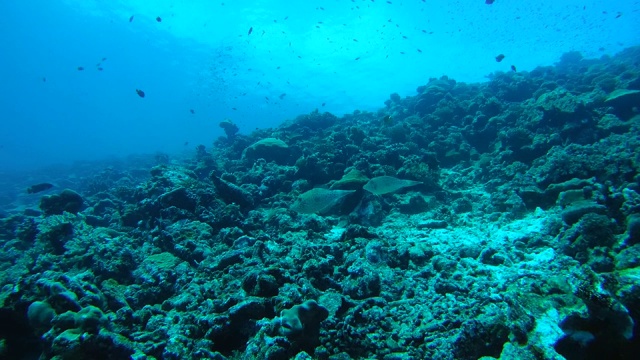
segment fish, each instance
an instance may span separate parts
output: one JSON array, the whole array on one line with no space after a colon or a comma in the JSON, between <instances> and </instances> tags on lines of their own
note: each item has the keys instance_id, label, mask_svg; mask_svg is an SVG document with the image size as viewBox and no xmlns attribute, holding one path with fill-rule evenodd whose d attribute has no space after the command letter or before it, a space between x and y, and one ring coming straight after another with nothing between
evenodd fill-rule
<instances>
[{"instance_id":1,"label":"fish","mask_svg":"<svg viewBox=\"0 0 640 360\"><path fill-rule=\"evenodd\" d=\"M253 29L251 26L249 30L248 29L248 34L246 35L251 35L251 34L253 30Z\"/></svg>"},{"instance_id":2,"label":"fish","mask_svg":"<svg viewBox=\"0 0 640 360\"><path fill-rule=\"evenodd\" d=\"M132 22L134 18L134 15L132 15L131 17L130 15L129 22Z\"/></svg>"},{"instance_id":3,"label":"fish","mask_svg":"<svg viewBox=\"0 0 640 360\"><path fill-rule=\"evenodd\" d=\"M323 107L327 104L324 102L320 105Z\"/></svg>"},{"instance_id":4,"label":"fish","mask_svg":"<svg viewBox=\"0 0 640 360\"><path fill-rule=\"evenodd\" d=\"M495 0L485 0L485 4L489 5L493 4Z\"/></svg>"},{"instance_id":5,"label":"fish","mask_svg":"<svg viewBox=\"0 0 640 360\"><path fill-rule=\"evenodd\" d=\"M189 110L191 114L195 114L195 110L193 109L191 109Z\"/></svg>"},{"instance_id":6,"label":"fish","mask_svg":"<svg viewBox=\"0 0 640 360\"><path fill-rule=\"evenodd\" d=\"M157 17L156 18L157 23L158 22L162 22L162 18L159 16Z\"/></svg>"},{"instance_id":7,"label":"fish","mask_svg":"<svg viewBox=\"0 0 640 360\"><path fill-rule=\"evenodd\" d=\"M142 98L146 97L145 96L145 92L139 89L136 89L136 93Z\"/></svg>"},{"instance_id":8,"label":"fish","mask_svg":"<svg viewBox=\"0 0 640 360\"><path fill-rule=\"evenodd\" d=\"M505 57L505 55L503 54L499 54L499 55L495 57L496 62L501 62Z\"/></svg>"},{"instance_id":9,"label":"fish","mask_svg":"<svg viewBox=\"0 0 640 360\"><path fill-rule=\"evenodd\" d=\"M393 124L393 117L389 115L387 115L382 118L383 125L388 126L392 124Z\"/></svg>"},{"instance_id":10,"label":"fish","mask_svg":"<svg viewBox=\"0 0 640 360\"><path fill-rule=\"evenodd\" d=\"M53 185L49 183L41 183L33 185L32 185L27 188L27 193L32 194L44 191L51 189L54 185Z\"/></svg>"},{"instance_id":11,"label":"fish","mask_svg":"<svg viewBox=\"0 0 640 360\"><path fill-rule=\"evenodd\" d=\"M515 65L511 65L511 67L510 67L513 72L517 72L515 71L517 70Z\"/></svg>"},{"instance_id":12,"label":"fish","mask_svg":"<svg viewBox=\"0 0 640 360\"><path fill-rule=\"evenodd\" d=\"M42 81L45 82L46 82L46 77L42 77Z\"/></svg>"},{"instance_id":13,"label":"fish","mask_svg":"<svg viewBox=\"0 0 640 360\"><path fill-rule=\"evenodd\" d=\"M83 71L84 69L84 67L80 66L78 66L77 69L79 71Z\"/></svg>"},{"instance_id":14,"label":"fish","mask_svg":"<svg viewBox=\"0 0 640 360\"><path fill-rule=\"evenodd\" d=\"M279 95L279 99L281 99L281 100L285 98L286 94L287 93L281 93L283 94Z\"/></svg>"},{"instance_id":15,"label":"fish","mask_svg":"<svg viewBox=\"0 0 640 360\"><path fill-rule=\"evenodd\" d=\"M103 68L101 67L97 67L98 72L99 71L103 71Z\"/></svg>"}]
</instances>

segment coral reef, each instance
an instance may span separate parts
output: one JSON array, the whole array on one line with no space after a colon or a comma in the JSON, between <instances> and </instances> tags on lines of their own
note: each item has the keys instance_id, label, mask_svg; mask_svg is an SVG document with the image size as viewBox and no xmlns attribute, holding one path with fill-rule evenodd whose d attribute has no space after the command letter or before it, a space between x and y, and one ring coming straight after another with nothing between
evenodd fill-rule
<instances>
[{"instance_id":1,"label":"coral reef","mask_svg":"<svg viewBox=\"0 0 640 360\"><path fill-rule=\"evenodd\" d=\"M393 94L377 112L356 111L341 117L316 111L286 122L279 127L242 134L230 120L221 122L227 136L215 140L212 147L198 146L191 159L131 159L126 165L96 166L51 182L71 188L51 195L31 194L34 203L25 210L4 199L0 230L0 357L68 359L412 359L632 359L640 349L640 137L640 117L637 98L640 91L640 48L630 48L614 56L588 60L576 53L565 54L558 64L525 72L494 73L486 83L467 84L444 77L430 80L412 96Z\"/></svg>"}]
</instances>

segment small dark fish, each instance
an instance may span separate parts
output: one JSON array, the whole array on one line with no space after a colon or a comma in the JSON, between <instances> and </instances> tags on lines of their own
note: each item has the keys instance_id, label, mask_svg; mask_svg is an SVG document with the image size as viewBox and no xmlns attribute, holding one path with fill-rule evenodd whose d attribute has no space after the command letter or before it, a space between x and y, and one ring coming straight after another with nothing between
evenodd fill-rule
<instances>
[{"instance_id":1,"label":"small dark fish","mask_svg":"<svg viewBox=\"0 0 640 360\"><path fill-rule=\"evenodd\" d=\"M186 140L184 143L184 146L188 146L189 144L188 140L187 142Z\"/></svg>"},{"instance_id":2,"label":"small dark fish","mask_svg":"<svg viewBox=\"0 0 640 360\"><path fill-rule=\"evenodd\" d=\"M97 67L98 72L99 71L103 71L103 68L101 67Z\"/></svg>"},{"instance_id":3,"label":"small dark fish","mask_svg":"<svg viewBox=\"0 0 640 360\"><path fill-rule=\"evenodd\" d=\"M485 4L486 4L490 5L494 3L495 0L485 0Z\"/></svg>"},{"instance_id":4,"label":"small dark fish","mask_svg":"<svg viewBox=\"0 0 640 360\"><path fill-rule=\"evenodd\" d=\"M499 55L495 57L495 59L497 62L501 62L505 57L505 55L503 54L499 54Z\"/></svg>"},{"instance_id":5,"label":"small dark fish","mask_svg":"<svg viewBox=\"0 0 640 360\"><path fill-rule=\"evenodd\" d=\"M136 89L136 93L142 98L146 97L145 96L145 92L139 89Z\"/></svg>"},{"instance_id":6,"label":"small dark fish","mask_svg":"<svg viewBox=\"0 0 640 360\"><path fill-rule=\"evenodd\" d=\"M84 67L80 66L78 66L77 69L79 71L83 71L84 69Z\"/></svg>"},{"instance_id":7,"label":"small dark fish","mask_svg":"<svg viewBox=\"0 0 640 360\"><path fill-rule=\"evenodd\" d=\"M510 67L513 72L516 72L517 70L515 65L511 65L511 67Z\"/></svg>"},{"instance_id":8,"label":"small dark fish","mask_svg":"<svg viewBox=\"0 0 640 360\"><path fill-rule=\"evenodd\" d=\"M408 39L408 37L404 35L401 37L404 39Z\"/></svg>"},{"instance_id":9,"label":"small dark fish","mask_svg":"<svg viewBox=\"0 0 640 360\"><path fill-rule=\"evenodd\" d=\"M355 60L359 60L360 58L361 57L356 57Z\"/></svg>"},{"instance_id":10,"label":"small dark fish","mask_svg":"<svg viewBox=\"0 0 640 360\"><path fill-rule=\"evenodd\" d=\"M233 107L232 106L232 110L237 110L237 108Z\"/></svg>"},{"instance_id":11,"label":"small dark fish","mask_svg":"<svg viewBox=\"0 0 640 360\"><path fill-rule=\"evenodd\" d=\"M189 110L191 114L195 114L195 110L193 109L191 109Z\"/></svg>"},{"instance_id":12,"label":"small dark fish","mask_svg":"<svg viewBox=\"0 0 640 360\"><path fill-rule=\"evenodd\" d=\"M248 29L248 34L246 35L251 35L251 34L253 30L253 29L251 26L249 30Z\"/></svg>"},{"instance_id":13,"label":"small dark fish","mask_svg":"<svg viewBox=\"0 0 640 360\"><path fill-rule=\"evenodd\" d=\"M417 51L420 53L422 53L422 50L418 48Z\"/></svg>"},{"instance_id":14,"label":"small dark fish","mask_svg":"<svg viewBox=\"0 0 640 360\"><path fill-rule=\"evenodd\" d=\"M620 13L619 11L615 17L616 18L620 18L622 15L621 11Z\"/></svg>"},{"instance_id":15,"label":"small dark fish","mask_svg":"<svg viewBox=\"0 0 640 360\"><path fill-rule=\"evenodd\" d=\"M156 16L156 21L158 22L162 22L162 18L158 16L157 18Z\"/></svg>"},{"instance_id":16,"label":"small dark fish","mask_svg":"<svg viewBox=\"0 0 640 360\"><path fill-rule=\"evenodd\" d=\"M281 99L281 100L285 98L286 94L287 93L281 93L283 94L279 95L279 99Z\"/></svg>"},{"instance_id":17,"label":"small dark fish","mask_svg":"<svg viewBox=\"0 0 640 360\"><path fill-rule=\"evenodd\" d=\"M130 16L129 21L130 22L132 22L134 20L134 16L132 16L134 15Z\"/></svg>"},{"instance_id":18,"label":"small dark fish","mask_svg":"<svg viewBox=\"0 0 640 360\"><path fill-rule=\"evenodd\" d=\"M49 183L40 183L31 186L27 188L27 193L32 194L44 191L53 188L51 187L55 186Z\"/></svg>"},{"instance_id":19,"label":"small dark fish","mask_svg":"<svg viewBox=\"0 0 640 360\"><path fill-rule=\"evenodd\" d=\"M324 102L320 105L323 107L327 104Z\"/></svg>"},{"instance_id":20,"label":"small dark fish","mask_svg":"<svg viewBox=\"0 0 640 360\"><path fill-rule=\"evenodd\" d=\"M382 118L383 125L388 126L392 124L393 122L393 118L391 117L393 116L387 115Z\"/></svg>"},{"instance_id":21,"label":"small dark fish","mask_svg":"<svg viewBox=\"0 0 640 360\"><path fill-rule=\"evenodd\" d=\"M44 82L46 82L46 77L43 77L42 80Z\"/></svg>"}]
</instances>

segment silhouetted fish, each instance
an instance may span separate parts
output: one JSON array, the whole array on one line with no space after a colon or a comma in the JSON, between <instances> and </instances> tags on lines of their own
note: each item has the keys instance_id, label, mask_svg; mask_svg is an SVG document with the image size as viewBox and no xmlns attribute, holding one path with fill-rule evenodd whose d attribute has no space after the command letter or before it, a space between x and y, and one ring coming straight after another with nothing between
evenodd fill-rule
<instances>
[{"instance_id":1,"label":"silhouetted fish","mask_svg":"<svg viewBox=\"0 0 640 360\"><path fill-rule=\"evenodd\" d=\"M195 113L194 109L191 109L189 110L191 114L195 114Z\"/></svg>"},{"instance_id":2,"label":"silhouetted fish","mask_svg":"<svg viewBox=\"0 0 640 360\"><path fill-rule=\"evenodd\" d=\"M499 54L499 55L495 57L495 59L497 62L501 62L505 57L505 55L503 54Z\"/></svg>"},{"instance_id":3,"label":"silhouetted fish","mask_svg":"<svg viewBox=\"0 0 640 360\"><path fill-rule=\"evenodd\" d=\"M517 72L515 71L517 70L515 65L511 65L511 69L513 72Z\"/></svg>"},{"instance_id":4,"label":"silhouetted fish","mask_svg":"<svg viewBox=\"0 0 640 360\"><path fill-rule=\"evenodd\" d=\"M136 93L142 98L146 97L145 96L145 95L144 91L140 90L141 89L136 89Z\"/></svg>"},{"instance_id":5,"label":"silhouetted fish","mask_svg":"<svg viewBox=\"0 0 640 360\"><path fill-rule=\"evenodd\" d=\"M485 4L486 4L490 5L494 3L495 0L485 0Z\"/></svg>"},{"instance_id":6,"label":"silhouetted fish","mask_svg":"<svg viewBox=\"0 0 640 360\"><path fill-rule=\"evenodd\" d=\"M40 183L31 186L27 188L27 193L32 194L44 191L53 188L51 187L55 186L49 183Z\"/></svg>"},{"instance_id":7,"label":"silhouetted fish","mask_svg":"<svg viewBox=\"0 0 640 360\"><path fill-rule=\"evenodd\" d=\"M248 31L248 35L250 35L252 33L253 29L251 26L250 29Z\"/></svg>"},{"instance_id":8,"label":"silhouetted fish","mask_svg":"<svg viewBox=\"0 0 640 360\"><path fill-rule=\"evenodd\" d=\"M282 99L280 100L284 99L285 95L286 97L286 93L281 93L283 94L279 95L279 99Z\"/></svg>"},{"instance_id":9,"label":"silhouetted fish","mask_svg":"<svg viewBox=\"0 0 640 360\"><path fill-rule=\"evenodd\" d=\"M132 22L134 18L133 14L129 19L129 22Z\"/></svg>"},{"instance_id":10,"label":"silhouetted fish","mask_svg":"<svg viewBox=\"0 0 640 360\"><path fill-rule=\"evenodd\" d=\"M84 69L84 67L80 66L78 66L77 69L79 71L83 71Z\"/></svg>"},{"instance_id":11,"label":"silhouetted fish","mask_svg":"<svg viewBox=\"0 0 640 360\"><path fill-rule=\"evenodd\" d=\"M162 22L162 18L158 16L157 18L156 16L156 21L158 22Z\"/></svg>"}]
</instances>

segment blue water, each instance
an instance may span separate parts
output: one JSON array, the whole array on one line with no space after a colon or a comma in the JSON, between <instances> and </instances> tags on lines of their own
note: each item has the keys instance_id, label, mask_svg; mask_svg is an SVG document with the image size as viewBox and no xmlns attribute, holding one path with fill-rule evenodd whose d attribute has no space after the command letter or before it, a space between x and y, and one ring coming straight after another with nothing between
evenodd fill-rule
<instances>
[{"instance_id":1,"label":"blue water","mask_svg":"<svg viewBox=\"0 0 640 360\"><path fill-rule=\"evenodd\" d=\"M244 134L258 128L271 127L317 108L340 115L358 110L377 110L392 92L410 96L431 77L446 75L458 81L483 82L491 72L508 71L513 64L520 72L557 62L562 53L576 49L588 58L614 54L622 49L640 43L640 14L638 1L495 1L491 6L482 1L377 1L99 1L75 0L61 1L1 1L0 55L0 173L130 154L162 152L172 154L193 151L196 144L208 145L223 132L217 124L226 117L236 122ZM506 56L501 63L494 59L499 53ZM144 99L136 95L136 89L145 91Z\"/></svg>"}]
</instances>

